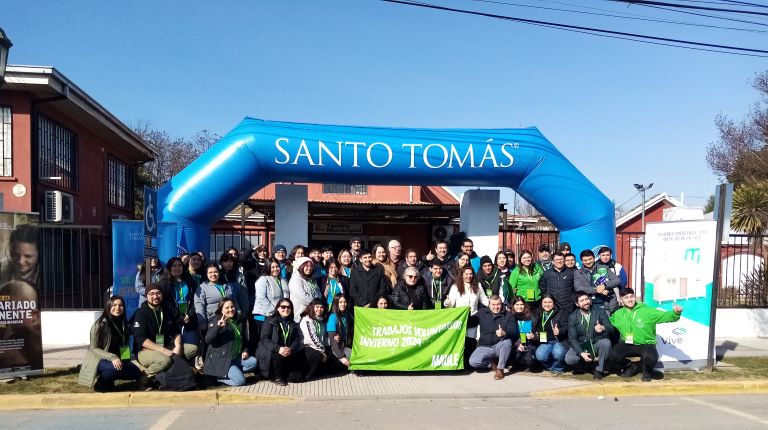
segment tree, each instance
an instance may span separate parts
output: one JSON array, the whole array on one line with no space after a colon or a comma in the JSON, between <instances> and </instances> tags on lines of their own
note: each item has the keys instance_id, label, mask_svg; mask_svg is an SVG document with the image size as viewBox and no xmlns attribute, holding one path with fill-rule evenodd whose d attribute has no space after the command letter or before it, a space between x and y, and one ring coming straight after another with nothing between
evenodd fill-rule
<instances>
[{"instance_id":1,"label":"tree","mask_svg":"<svg viewBox=\"0 0 768 430\"><path fill-rule=\"evenodd\" d=\"M715 203L715 197L714 195L710 195L707 199L707 200L703 209L704 214L710 213L714 211Z\"/></svg>"},{"instance_id":2,"label":"tree","mask_svg":"<svg viewBox=\"0 0 768 430\"><path fill-rule=\"evenodd\" d=\"M141 121L133 126L133 131L158 153L155 159L142 165L137 168L135 178L135 213L138 218L143 217L143 190L144 186L156 188L165 183L186 167L219 140L220 136L205 129L199 131L190 138L171 137L167 132L158 129L149 121Z\"/></svg>"},{"instance_id":3,"label":"tree","mask_svg":"<svg viewBox=\"0 0 768 430\"><path fill-rule=\"evenodd\" d=\"M717 116L715 121L720 135L718 141L709 145L706 157L707 162L714 173L735 186L731 224L736 229L754 235L762 234L768 226L768 151L768 70L756 76L753 81L753 86L760 94L760 98L748 113L746 118L740 121L735 121L723 115Z\"/></svg>"},{"instance_id":4,"label":"tree","mask_svg":"<svg viewBox=\"0 0 768 430\"><path fill-rule=\"evenodd\" d=\"M768 181L753 182L755 183L742 184L739 188L734 191L733 202L733 210L731 216L731 226L738 231L742 231L750 235L755 236L760 235L768 229Z\"/></svg>"},{"instance_id":5,"label":"tree","mask_svg":"<svg viewBox=\"0 0 768 430\"><path fill-rule=\"evenodd\" d=\"M768 71L756 76L753 82L753 86L760 94L760 99L754 105L744 120L735 121L724 115L719 115L714 119L720 135L718 141L709 145L706 157L707 162L714 173L729 182L733 182L737 187L742 184L762 180L768 180Z\"/></svg>"}]
</instances>

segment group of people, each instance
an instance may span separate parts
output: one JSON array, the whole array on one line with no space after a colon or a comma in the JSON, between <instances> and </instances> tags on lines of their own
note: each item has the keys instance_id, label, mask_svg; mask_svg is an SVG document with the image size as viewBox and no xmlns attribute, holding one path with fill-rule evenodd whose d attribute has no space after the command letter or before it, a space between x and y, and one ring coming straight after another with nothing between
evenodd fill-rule
<instances>
[{"instance_id":1,"label":"group of people","mask_svg":"<svg viewBox=\"0 0 768 430\"><path fill-rule=\"evenodd\" d=\"M558 373L570 366L579 371L594 363L595 379L614 369L627 377L638 371L626 358L639 355L644 379L649 380L658 358L655 347L655 324L680 319L681 307L665 313L636 302L633 291L626 287L626 273L607 247L600 249L597 258L590 249L580 252L580 266L566 242L554 254L546 243L539 247L536 261L532 253L524 250L516 260L514 252L499 251L494 257L476 255L471 239L464 239L457 255L449 255L449 243L439 240L425 256L394 241L363 250L361 238L352 238L348 247L336 253L329 247L317 248L274 246L270 252L264 245L242 251L230 247L217 262L206 263L201 252L170 258L163 268L155 259L150 267L140 267L135 286L142 304L129 321L125 316L125 302L119 295L108 298L103 314L92 326L90 352L82 368L80 382L102 391L112 390L116 379L134 379L150 385L153 377L168 370L177 361L185 361L206 376L228 385L243 385L250 371L279 385L313 379L325 373L337 373L349 370L354 326L354 306L404 310L424 310L467 306L470 310L465 343L465 363L471 367L491 369L494 379L502 379L508 366L539 368ZM143 374L133 362L128 340L132 335L135 358L144 369Z\"/></svg>"}]
</instances>

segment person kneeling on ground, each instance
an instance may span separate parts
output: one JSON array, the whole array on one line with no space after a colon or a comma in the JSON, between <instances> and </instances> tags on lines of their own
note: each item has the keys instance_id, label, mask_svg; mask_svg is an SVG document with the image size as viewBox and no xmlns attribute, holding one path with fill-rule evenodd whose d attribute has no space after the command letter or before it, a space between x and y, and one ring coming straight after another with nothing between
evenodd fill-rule
<instances>
[{"instance_id":1,"label":"person kneeling on ground","mask_svg":"<svg viewBox=\"0 0 768 430\"><path fill-rule=\"evenodd\" d=\"M256 355L262 377L269 379L277 385L284 386L289 382L301 382L302 378L300 370L301 366L302 342L300 329L293 316L293 304L290 299L283 299L278 301L274 315L265 321L262 327L260 340Z\"/></svg>"},{"instance_id":2,"label":"person kneeling on ground","mask_svg":"<svg viewBox=\"0 0 768 430\"><path fill-rule=\"evenodd\" d=\"M133 333L134 337L134 350L139 351L137 355L139 363L146 368L146 372L149 376L153 376L171 367L173 355L183 356L189 359L194 358L197 353L197 346L190 344L182 344L180 326L170 310L162 306L163 300L163 294L158 284L152 284L147 291L147 301L142 304L134 315Z\"/></svg>"},{"instance_id":3,"label":"person kneeling on ground","mask_svg":"<svg viewBox=\"0 0 768 430\"><path fill-rule=\"evenodd\" d=\"M611 347L610 335L614 330L606 312L602 307L592 306L590 295L583 291L577 293L576 298L577 309L570 314L568 321L568 336L570 348L565 357L566 364L573 366L580 364L592 363L597 359L598 363L593 374L593 379L602 379L606 361Z\"/></svg>"},{"instance_id":4,"label":"person kneeling on ground","mask_svg":"<svg viewBox=\"0 0 768 430\"><path fill-rule=\"evenodd\" d=\"M230 298L224 298L219 304L214 316L209 322L205 340L207 347L207 353L204 366L203 373L217 378L218 382L232 386L240 386L245 385L246 379L244 373L252 370L258 365L255 357L249 356L244 339L245 327L237 315L235 302Z\"/></svg>"},{"instance_id":5,"label":"person kneeling on ground","mask_svg":"<svg viewBox=\"0 0 768 430\"><path fill-rule=\"evenodd\" d=\"M324 320L325 310L325 302L321 299L313 299L306 307L299 325L303 336L304 344L303 352L306 362L306 372L305 377L307 381L313 380L318 375L326 371L332 372L338 369L338 360L333 359L329 361L330 350L328 343L328 337Z\"/></svg>"},{"instance_id":6,"label":"person kneeling on ground","mask_svg":"<svg viewBox=\"0 0 768 430\"><path fill-rule=\"evenodd\" d=\"M125 308L124 299L119 296L112 296L107 300L104 311L91 328L89 350L80 371L78 383L92 388L96 391L103 392L115 390L114 381L119 380L138 380L142 374L139 368L131 362L130 351L128 341L131 333L125 318Z\"/></svg>"},{"instance_id":7,"label":"person kneeling on ground","mask_svg":"<svg viewBox=\"0 0 768 430\"><path fill-rule=\"evenodd\" d=\"M492 295L489 301L489 306L480 309L477 314L479 322L478 327L479 338L477 347L469 359L469 364L474 368L488 368L492 370L494 379L499 380L504 379L504 371L513 349L513 341L519 337L517 326L514 316L507 311L499 295Z\"/></svg>"},{"instance_id":8,"label":"person kneeling on ground","mask_svg":"<svg viewBox=\"0 0 768 430\"><path fill-rule=\"evenodd\" d=\"M659 358L656 346L656 324L679 321L683 309L680 305L674 305L671 311L663 311L649 307L643 303L637 303L633 288L624 288L620 292L622 307L611 315L610 319L614 326L619 332L621 341L612 348L608 358L609 366L616 368L622 368L627 357L641 357L642 381L647 382L651 381L654 368ZM637 369L633 363L623 368L621 376L630 377L636 373Z\"/></svg>"}]
</instances>

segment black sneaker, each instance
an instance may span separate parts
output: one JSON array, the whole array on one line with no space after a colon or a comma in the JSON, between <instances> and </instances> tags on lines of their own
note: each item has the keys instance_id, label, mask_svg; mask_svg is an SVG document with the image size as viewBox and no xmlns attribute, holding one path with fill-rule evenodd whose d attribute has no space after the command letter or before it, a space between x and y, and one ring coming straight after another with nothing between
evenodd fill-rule
<instances>
[{"instance_id":1,"label":"black sneaker","mask_svg":"<svg viewBox=\"0 0 768 430\"><path fill-rule=\"evenodd\" d=\"M275 385L282 386L286 386L288 385L286 381L280 378L277 378L272 381Z\"/></svg>"},{"instance_id":2,"label":"black sneaker","mask_svg":"<svg viewBox=\"0 0 768 430\"><path fill-rule=\"evenodd\" d=\"M637 366L633 364L629 364L622 372L621 375L623 378L629 378L633 376L637 373Z\"/></svg>"},{"instance_id":3,"label":"black sneaker","mask_svg":"<svg viewBox=\"0 0 768 430\"><path fill-rule=\"evenodd\" d=\"M651 375L643 374L642 379L643 382L651 382L653 378L652 377Z\"/></svg>"},{"instance_id":4,"label":"black sneaker","mask_svg":"<svg viewBox=\"0 0 768 430\"><path fill-rule=\"evenodd\" d=\"M597 370L596 369L593 373L593 380L602 380L604 376L602 372Z\"/></svg>"}]
</instances>

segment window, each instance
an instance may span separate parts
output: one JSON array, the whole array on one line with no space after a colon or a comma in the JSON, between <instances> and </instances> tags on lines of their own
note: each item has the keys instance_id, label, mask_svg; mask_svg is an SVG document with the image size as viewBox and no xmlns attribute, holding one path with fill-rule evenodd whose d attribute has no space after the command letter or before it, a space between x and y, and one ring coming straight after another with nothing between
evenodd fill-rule
<instances>
[{"instance_id":1,"label":"window","mask_svg":"<svg viewBox=\"0 0 768 430\"><path fill-rule=\"evenodd\" d=\"M108 200L109 204L125 208L129 208L131 203L132 179L132 170L124 163L114 158L109 157L108 162Z\"/></svg>"},{"instance_id":2,"label":"window","mask_svg":"<svg viewBox=\"0 0 768 430\"><path fill-rule=\"evenodd\" d=\"M74 191L78 190L77 162L78 138L76 134L44 115L39 113L37 130L38 150L38 178L41 182Z\"/></svg>"},{"instance_id":3,"label":"window","mask_svg":"<svg viewBox=\"0 0 768 430\"><path fill-rule=\"evenodd\" d=\"M0 150L2 150L2 163L0 166L0 176L12 176L12 126L11 109L8 107L0 107Z\"/></svg>"},{"instance_id":4,"label":"window","mask_svg":"<svg viewBox=\"0 0 768 430\"><path fill-rule=\"evenodd\" d=\"M357 185L335 184L323 184L323 194L348 194L363 195L367 195L367 185Z\"/></svg>"}]
</instances>

